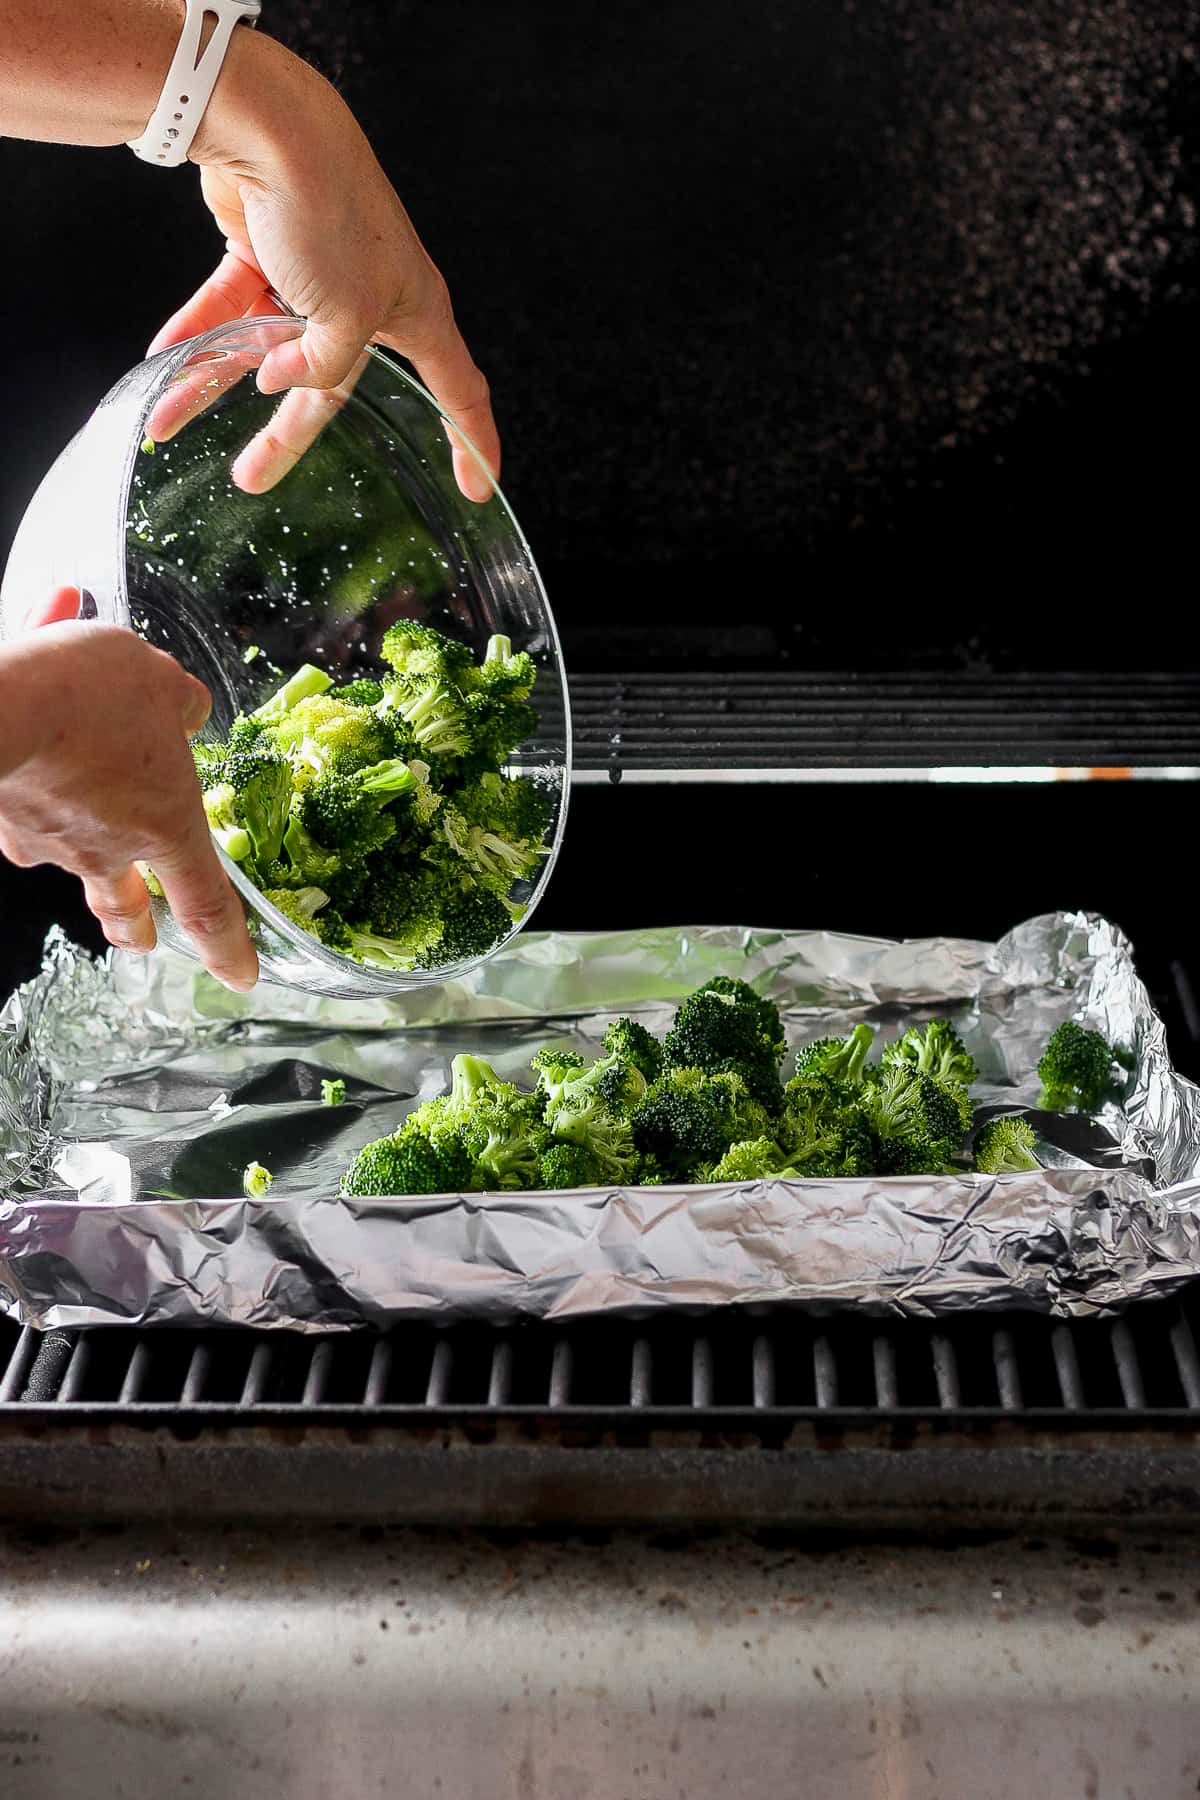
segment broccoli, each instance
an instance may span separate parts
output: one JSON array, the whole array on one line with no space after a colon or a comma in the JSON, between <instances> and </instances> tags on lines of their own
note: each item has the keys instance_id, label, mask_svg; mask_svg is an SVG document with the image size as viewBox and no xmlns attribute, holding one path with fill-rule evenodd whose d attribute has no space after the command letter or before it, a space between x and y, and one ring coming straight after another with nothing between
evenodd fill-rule
<instances>
[{"instance_id":1,"label":"broccoli","mask_svg":"<svg viewBox=\"0 0 1200 1800\"><path fill-rule=\"evenodd\" d=\"M778 1143L771 1137L764 1136L754 1139L740 1141L731 1145L717 1163L698 1172L696 1178L707 1183L730 1183L754 1181L772 1177L781 1171L783 1160Z\"/></svg>"},{"instance_id":2,"label":"broccoli","mask_svg":"<svg viewBox=\"0 0 1200 1800\"><path fill-rule=\"evenodd\" d=\"M532 1062L538 1085L535 1091L549 1132L587 1149L603 1178L617 1182L628 1177L638 1157L628 1116L646 1092L645 1077L616 1052L587 1066L576 1053L544 1050Z\"/></svg>"},{"instance_id":3,"label":"broccoli","mask_svg":"<svg viewBox=\"0 0 1200 1800\"><path fill-rule=\"evenodd\" d=\"M1027 1121L1013 1116L1000 1116L992 1119L981 1128L975 1143L975 1166L980 1172L988 1174L1018 1173L1037 1169L1041 1166L1034 1154L1035 1134Z\"/></svg>"},{"instance_id":4,"label":"broccoli","mask_svg":"<svg viewBox=\"0 0 1200 1800\"><path fill-rule=\"evenodd\" d=\"M619 1057L639 1071L647 1083L653 1082L659 1075L662 1065L662 1048L646 1027L634 1020L622 1017L611 1022L605 1031L604 1044L608 1053Z\"/></svg>"},{"instance_id":5,"label":"broccoli","mask_svg":"<svg viewBox=\"0 0 1200 1800\"><path fill-rule=\"evenodd\" d=\"M1101 1033L1084 1028L1074 1021L1064 1021L1052 1034L1036 1069L1044 1085L1039 1104L1043 1110L1060 1112L1075 1111L1090 1113L1098 1110L1113 1086L1113 1064L1118 1060L1113 1049Z\"/></svg>"},{"instance_id":6,"label":"broccoli","mask_svg":"<svg viewBox=\"0 0 1200 1800\"><path fill-rule=\"evenodd\" d=\"M867 1084L859 1107L874 1143L877 1173L908 1175L946 1172L960 1148L964 1134L961 1105L955 1092L904 1062L883 1068L877 1081Z\"/></svg>"},{"instance_id":7,"label":"broccoli","mask_svg":"<svg viewBox=\"0 0 1200 1800\"><path fill-rule=\"evenodd\" d=\"M344 1078L337 1078L333 1079L323 1078L321 1084L321 1097L323 1105L332 1107L342 1105L346 1098L346 1084Z\"/></svg>"},{"instance_id":8,"label":"broccoli","mask_svg":"<svg viewBox=\"0 0 1200 1800\"><path fill-rule=\"evenodd\" d=\"M237 819L237 791L228 783L220 782L203 792L203 806L211 833L232 861L239 863L245 862L251 855L253 846L249 833Z\"/></svg>"},{"instance_id":9,"label":"broccoli","mask_svg":"<svg viewBox=\"0 0 1200 1800\"><path fill-rule=\"evenodd\" d=\"M770 1047L777 1061L781 1061L785 1053L786 1045L781 1018L777 1007L771 1002L760 997L748 983L736 978L717 976L695 991L701 993L715 992L755 1013L765 1043Z\"/></svg>"},{"instance_id":10,"label":"broccoli","mask_svg":"<svg viewBox=\"0 0 1200 1800\"><path fill-rule=\"evenodd\" d=\"M412 620L400 620L385 632L380 651L382 658L398 675L423 681L456 685L469 680L474 673L474 662L469 646L444 636L428 625Z\"/></svg>"},{"instance_id":11,"label":"broccoli","mask_svg":"<svg viewBox=\"0 0 1200 1800\"><path fill-rule=\"evenodd\" d=\"M323 693L332 686L332 678L310 663L301 667L280 689L265 702L255 709L251 717L265 725L277 723L302 700Z\"/></svg>"},{"instance_id":12,"label":"broccoli","mask_svg":"<svg viewBox=\"0 0 1200 1800\"><path fill-rule=\"evenodd\" d=\"M874 1040L875 1033L869 1025L857 1024L846 1038L823 1038L799 1049L794 1058L794 1074L799 1077L821 1076L850 1087L858 1087L863 1083L866 1069L866 1059Z\"/></svg>"},{"instance_id":13,"label":"broccoli","mask_svg":"<svg viewBox=\"0 0 1200 1800\"><path fill-rule=\"evenodd\" d=\"M475 1166L462 1134L452 1126L448 1128L421 1119L422 1108L410 1115L397 1133L366 1144L343 1174L340 1191L345 1196L400 1196L471 1191Z\"/></svg>"},{"instance_id":14,"label":"broccoli","mask_svg":"<svg viewBox=\"0 0 1200 1800\"><path fill-rule=\"evenodd\" d=\"M523 884L535 875L544 855L551 800L530 779L504 774L503 764L517 741L531 733L537 715L527 702L536 673L532 659L500 637L492 640L480 665L467 647L418 622L401 621L388 630L382 650L388 673L334 684L322 670L307 664L254 712L234 719L223 742L201 742L192 749L210 828L219 843L290 921L342 955L395 971L437 970L484 956L506 937L522 915ZM617 1101L621 1081L614 1068L606 1091Z\"/></svg>"},{"instance_id":15,"label":"broccoli","mask_svg":"<svg viewBox=\"0 0 1200 1800\"><path fill-rule=\"evenodd\" d=\"M739 1073L755 1098L771 1112L778 1112L782 1104L776 1041L764 1024L757 1000L753 1006L744 1004L737 996L709 988L699 990L682 1002L662 1046L664 1068L699 1069L711 1074L730 1069Z\"/></svg>"},{"instance_id":16,"label":"broccoli","mask_svg":"<svg viewBox=\"0 0 1200 1800\"><path fill-rule=\"evenodd\" d=\"M383 687L381 682L372 678L361 678L341 685L334 690L335 697L344 704L359 707L376 707L383 698Z\"/></svg>"},{"instance_id":17,"label":"broccoli","mask_svg":"<svg viewBox=\"0 0 1200 1800\"><path fill-rule=\"evenodd\" d=\"M585 1144L552 1138L540 1158L537 1186L546 1190L583 1188L604 1185L600 1163L591 1148Z\"/></svg>"},{"instance_id":18,"label":"broccoli","mask_svg":"<svg viewBox=\"0 0 1200 1800\"><path fill-rule=\"evenodd\" d=\"M663 1170L669 1179L687 1179L693 1168L718 1162L733 1142L761 1134L767 1117L761 1106L751 1110L751 1098L746 1084L736 1077L736 1086L725 1070L714 1076L699 1069L670 1067L651 1086L631 1116L634 1143L641 1154Z\"/></svg>"},{"instance_id":19,"label":"broccoli","mask_svg":"<svg viewBox=\"0 0 1200 1800\"><path fill-rule=\"evenodd\" d=\"M976 1077L976 1066L953 1025L944 1020L934 1019L924 1029L913 1025L897 1041L886 1048L881 1059L884 1066L903 1062L940 1081L969 1087Z\"/></svg>"},{"instance_id":20,"label":"broccoli","mask_svg":"<svg viewBox=\"0 0 1200 1800\"><path fill-rule=\"evenodd\" d=\"M273 1176L270 1170L257 1161L252 1161L245 1168L242 1179L243 1191L247 1198L260 1199L266 1196L273 1183Z\"/></svg>"}]
</instances>

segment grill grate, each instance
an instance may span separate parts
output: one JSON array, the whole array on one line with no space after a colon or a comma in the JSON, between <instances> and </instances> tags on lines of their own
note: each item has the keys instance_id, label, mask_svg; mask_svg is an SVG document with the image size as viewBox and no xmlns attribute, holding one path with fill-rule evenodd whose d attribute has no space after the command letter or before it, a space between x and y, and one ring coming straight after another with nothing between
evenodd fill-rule
<instances>
[{"instance_id":1,"label":"grill grate","mask_svg":"<svg viewBox=\"0 0 1200 1800\"><path fill-rule=\"evenodd\" d=\"M924 674L806 673L778 670L764 673L575 673L571 685L577 768L586 774L646 770L816 770L1038 765L1063 768L1200 766L1200 673Z\"/></svg>"},{"instance_id":2,"label":"grill grate","mask_svg":"<svg viewBox=\"0 0 1200 1800\"><path fill-rule=\"evenodd\" d=\"M1200 1409L1195 1302L1147 1307L1115 1322L1057 1323L1032 1317L964 1318L932 1328L914 1322L812 1321L788 1313L767 1321L646 1324L592 1323L562 1333L531 1325L503 1331L401 1327L384 1336L357 1334L312 1339L238 1331L145 1333L94 1330L54 1334L45 1342L32 1330L0 1325L0 1401L64 1412L77 1408L358 1409L414 1414L464 1409L476 1415L526 1410L604 1413L763 1411L801 1415L830 1411L1101 1414Z\"/></svg>"}]
</instances>

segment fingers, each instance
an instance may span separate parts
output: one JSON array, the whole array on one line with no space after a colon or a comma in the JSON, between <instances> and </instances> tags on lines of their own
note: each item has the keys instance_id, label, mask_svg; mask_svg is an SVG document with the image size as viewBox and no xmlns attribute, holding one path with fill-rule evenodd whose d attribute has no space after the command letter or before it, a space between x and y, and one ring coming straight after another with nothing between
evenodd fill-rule
<instances>
[{"instance_id":1,"label":"fingers","mask_svg":"<svg viewBox=\"0 0 1200 1800\"><path fill-rule=\"evenodd\" d=\"M203 963L215 977L236 991L248 991L258 980L258 964L240 901L219 864L196 793L196 809L182 835L170 847L149 857L176 922L193 943Z\"/></svg>"},{"instance_id":2,"label":"fingers","mask_svg":"<svg viewBox=\"0 0 1200 1800\"><path fill-rule=\"evenodd\" d=\"M411 334L381 334L380 341L408 356L449 422L455 473L459 487L466 497L481 504L491 498L500 463L500 445L485 377L477 367L448 310L427 342L415 341Z\"/></svg>"},{"instance_id":3,"label":"fingers","mask_svg":"<svg viewBox=\"0 0 1200 1800\"><path fill-rule=\"evenodd\" d=\"M197 679L182 671L185 684L181 714L184 731L189 739L196 735L208 721L212 708L211 696L206 686Z\"/></svg>"},{"instance_id":4,"label":"fingers","mask_svg":"<svg viewBox=\"0 0 1200 1800\"><path fill-rule=\"evenodd\" d=\"M245 315L254 303L268 293L270 285L257 267L232 251L228 251L212 274L188 301L171 316L152 340L147 353L151 355L185 339Z\"/></svg>"},{"instance_id":5,"label":"fingers","mask_svg":"<svg viewBox=\"0 0 1200 1800\"><path fill-rule=\"evenodd\" d=\"M81 597L78 588L63 587L57 590L50 598L31 607L25 618L24 625L27 630L35 630L47 625L78 619Z\"/></svg>"},{"instance_id":6,"label":"fingers","mask_svg":"<svg viewBox=\"0 0 1200 1800\"><path fill-rule=\"evenodd\" d=\"M367 362L366 355L360 355L348 378L334 389L293 388L284 398L269 425L249 442L234 461L231 472L234 483L247 494L261 494L270 490L288 474L348 399Z\"/></svg>"},{"instance_id":7,"label":"fingers","mask_svg":"<svg viewBox=\"0 0 1200 1800\"><path fill-rule=\"evenodd\" d=\"M369 327L360 329L350 322L331 324L309 318L302 337L277 347L264 360L258 375L258 387L265 395L296 386L334 390L351 377L371 334Z\"/></svg>"},{"instance_id":8,"label":"fingers","mask_svg":"<svg viewBox=\"0 0 1200 1800\"><path fill-rule=\"evenodd\" d=\"M84 882L86 900L89 908L100 923L107 941L116 948L144 955L155 947L156 933L150 912L148 891L140 874L132 866L112 877L90 877Z\"/></svg>"}]
</instances>

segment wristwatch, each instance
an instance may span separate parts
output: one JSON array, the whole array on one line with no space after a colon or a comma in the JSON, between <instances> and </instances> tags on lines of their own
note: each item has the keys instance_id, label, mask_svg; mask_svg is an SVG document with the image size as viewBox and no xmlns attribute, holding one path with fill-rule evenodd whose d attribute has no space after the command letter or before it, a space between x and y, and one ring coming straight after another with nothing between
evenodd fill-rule
<instances>
[{"instance_id":1,"label":"wristwatch","mask_svg":"<svg viewBox=\"0 0 1200 1800\"><path fill-rule=\"evenodd\" d=\"M140 159L165 167L179 166L186 158L219 77L234 30L239 23L255 25L261 12L261 0L185 0L185 17L179 42L157 105L144 134L128 145ZM207 42L201 50L205 19L216 19Z\"/></svg>"}]
</instances>

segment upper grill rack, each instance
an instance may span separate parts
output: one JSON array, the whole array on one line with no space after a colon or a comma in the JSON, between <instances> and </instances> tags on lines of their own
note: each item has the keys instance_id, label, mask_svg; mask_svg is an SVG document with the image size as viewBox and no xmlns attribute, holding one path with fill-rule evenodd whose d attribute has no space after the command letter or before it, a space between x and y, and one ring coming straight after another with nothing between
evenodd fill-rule
<instances>
[{"instance_id":1,"label":"upper grill rack","mask_svg":"<svg viewBox=\"0 0 1200 1800\"><path fill-rule=\"evenodd\" d=\"M758 673L573 673L571 683L576 769L586 776L665 769L790 771L962 767L1124 768L1200 767L1200 673L1118 672L997 675L973 673L870 674L777 670Z\"/></svg>"},{"instance_id":2,"label":"upper grill rack","mask_svg":"<svg viewBox=\"0 0 1200 1800\"><path fill-rule=\"evenodd\" d=\"M998 1322L966 1317L933 1329L914 1322L809 1321L797 1316L643 1327L610 1322L556 1332L536 1325L507 1331L403 1327L385 1335L359 1334L306 1338L238 1331L145 1333L98 1330L47 1335L0 1326L0 1404L49 1407L59 1414L96 1408L347 1410L415 1415L458 1410L499 1415L524 1410L632 1415L656 1408L700 1417L730 1412L1029 1413L1088 1416L1200 1409L1200 1363L1194 1302L1146 1307L1114 1322L1066 1324L1017 1315Z\"/></svg>"}]
</instances>

